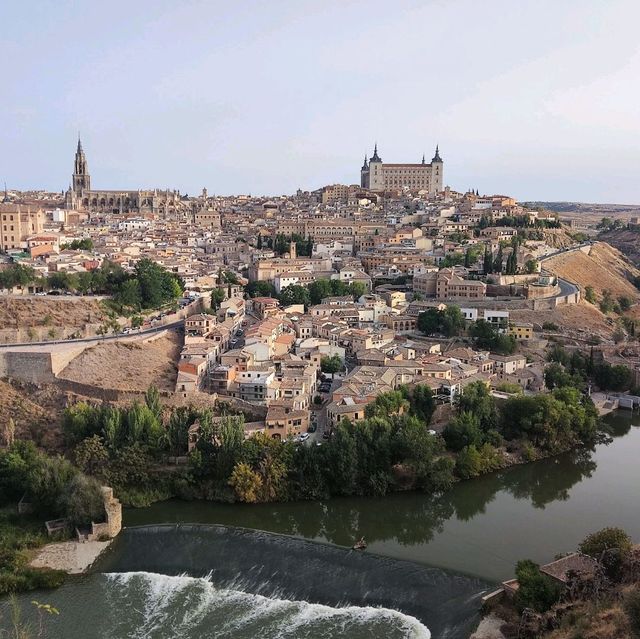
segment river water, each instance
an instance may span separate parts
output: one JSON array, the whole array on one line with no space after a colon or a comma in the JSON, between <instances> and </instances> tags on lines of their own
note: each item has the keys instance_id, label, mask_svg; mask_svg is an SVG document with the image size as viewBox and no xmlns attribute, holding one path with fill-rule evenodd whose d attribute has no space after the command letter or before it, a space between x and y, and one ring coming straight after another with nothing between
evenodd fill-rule
<instances>
[{"instance_id":1,"label":"river water","mask_svg":"<svg viewBox=\"0 0 640 639\"><path fill-rule=\"evenodd\" d=\"M337 499L320 503L240 505L171 501L124 513L126 529L92 574L72 581L57 591L22 597L24 608L32 598L59 606L63 614L52 620L50 637L81 637L218 638L425 637L453 639L467 637L477 617L480 597L493 583L512 576L515 562L523 557L546 563L559 553L573 550L585 535L604 526L620 526L640 541L640 418L620 412L607 418L615 433L612 443L460 483L437 500L417 493L394 495L379 499ZM369 544L365 554L348 550L353 541L363 535Z\"/></svg>"}]
</instances>

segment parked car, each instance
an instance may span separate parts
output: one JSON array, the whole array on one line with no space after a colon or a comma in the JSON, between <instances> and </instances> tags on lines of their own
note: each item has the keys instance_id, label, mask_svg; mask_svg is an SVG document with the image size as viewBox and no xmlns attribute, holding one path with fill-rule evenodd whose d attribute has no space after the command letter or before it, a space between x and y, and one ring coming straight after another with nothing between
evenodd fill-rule
<instances>
[{"instance_id":1,"label":"parked car","mask_svg":"<svg viewBox=\"0 0 640 639\"><path fill-rule=\"evenodd\" d=\"M299 435L299 441L303 442L307 440L309 437L310 436L309 433L303 433Z\"/></svg>"},{"instance_id":2,"label":"parked car","mask_svg":"<svg viewBox=\"0 0 640 639\"><path fill-rule=\"evenodd\" d=\"M317 424L315 423L311 423L311 424L308 428L308 432L311 433L312 433L316 432L317 428Z\"/></svg>"}]
</instances>

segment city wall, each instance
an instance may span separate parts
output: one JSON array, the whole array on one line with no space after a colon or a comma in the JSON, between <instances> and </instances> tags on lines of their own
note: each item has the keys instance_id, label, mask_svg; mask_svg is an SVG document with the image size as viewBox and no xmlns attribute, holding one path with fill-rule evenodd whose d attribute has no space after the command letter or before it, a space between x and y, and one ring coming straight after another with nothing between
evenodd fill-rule
<instances>
[{"instance_id":1,"label":"city wall","mask_svg":"<svg viewBox=\"0 0 640 639\"><path fill-rule=\"evenodd\" d=\"M38 350L0 350L0 377L9 377L33 383L50 383L55 381L58 375L68 364L91 344L82 344L74 347L54 351Z\"/></svg>"}]
</instances>

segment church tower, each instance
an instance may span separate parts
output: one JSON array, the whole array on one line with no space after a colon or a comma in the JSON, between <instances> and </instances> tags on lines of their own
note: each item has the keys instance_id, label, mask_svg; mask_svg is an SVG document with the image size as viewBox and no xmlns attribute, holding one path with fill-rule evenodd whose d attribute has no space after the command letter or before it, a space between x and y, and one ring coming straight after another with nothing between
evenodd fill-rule
<instances>
[{"instance_id":1,"label":"church tower","mask_svg":"<svg viewBox=\"0 0 640 639\"><path fill-rule=\"evenodd\" d=\"M88 172L87 164L85 154L82 147L80 137L78 137L78 142L75 156L74 171L72 178L72 191L78 195L84 190L90 190L90 176Z\"/></svg>"},{"instance_id":2,"label":"church tower","mask_svg":"<svg viewBox=\"0 0 640 639\"><path fill-rule=\"evenodd\" d=\"M361 168L361 180L360 187L369 189L369 168L367 154L364 157L364 162Z\"/></svg>"},{"instance_id":3,"label":"church tower","mask_svg":"<svg viewBox=\"0 0 640 639\"><path fill-rule=\"evenodd\" d=\"M431 161L431 168L432 172L431 177L431 182L430 195L434 195L443 190L443 161L439 153L439 148L437 144L435 151L435 154Z\"/></svg>"}]
</instances>

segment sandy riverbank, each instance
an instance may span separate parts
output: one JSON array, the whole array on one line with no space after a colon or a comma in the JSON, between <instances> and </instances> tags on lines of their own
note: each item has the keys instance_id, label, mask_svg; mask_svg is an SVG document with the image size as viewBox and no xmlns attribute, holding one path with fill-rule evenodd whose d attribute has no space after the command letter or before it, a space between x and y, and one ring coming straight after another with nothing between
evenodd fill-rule
<instances>
[{"instance_id":1,"label":"sandy riverbank","mask_svg":"<svg viewBox=\"0 0 640 639\"><path fill-rule=\"evenodd\" d=\"M482 619L475 633L471 637L470 639L505 639L504 635L501 631L501 627L506 622L492 614L490 614Z\"/></svg>"},{"instance_id":2,"label":"sandy riverbank","mask_svg":"<svg viewBox=\"0 0 640 639\"><path fill-rule=\"evenodd\" d=\"M37 555L32 561L30 565L39 568L48 568L65 571L69 574L80 574L89 568L103 551L110 545L111 540L103 542L91 541L82 543L73 541L49 544L40 549Z\"/></svg>"}]
</instances>

